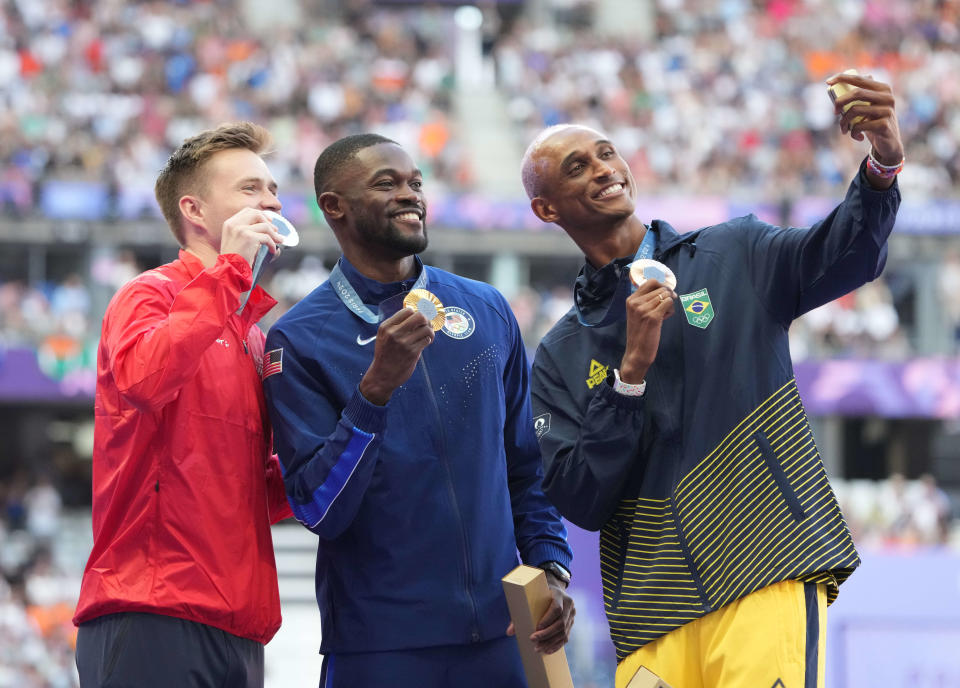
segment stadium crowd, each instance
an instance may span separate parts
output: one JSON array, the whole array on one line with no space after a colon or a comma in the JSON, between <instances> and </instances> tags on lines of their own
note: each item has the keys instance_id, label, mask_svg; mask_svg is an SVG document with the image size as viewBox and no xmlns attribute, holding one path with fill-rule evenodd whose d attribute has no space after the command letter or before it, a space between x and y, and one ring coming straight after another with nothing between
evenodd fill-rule
<instances>
[{"instance_id":1,"label":"stadium crowd","mask_svg":"<svg viewBox=\"0 0 960 688\"><path fill-rule=\"evenodd\" d=\"M268 18L251 3L226 12L222 3L29 2L24 0L0 4L0 207L17 218L42 213L47 185L80 181L102 185L116 203L123 188L142 201L144 213L156 215L151 185L172 147L204 124L242 117L265 123L276 138L270 167L284 189L299 189L309 198L315 152L342 135L368 129L387 134L417 153L432 194L474 190L470 156L459 144L452 94L456 75L452 12L439 7L396 8L370 2L342 4L323 0L271 3ZM960 3L953 1L780 0L776 2L650 0L641 26L610 37L595 30L603 2L546 3L551 15L486 8L483 46L515 129L506 133L519 151L542 126L572 120L596 124L622 145L644 195L682 192L779 200L787 205L806 194L841 194L860 152L839 143L821 80L842 66L853 64L890 80L896 93L909 162L900 182L912 198L955 196L960 184L960 90L949 76L960 71ZM909 284L879 282L800 321L792 333L797 359L849 355L902 358L910 354ZM54 348L96 336L96 314L82 288L97 276L68 277L51 284L27 284L0 275L0 340L10 345L24 339ZM530 347L570 301L566 293L548 286L514 295ZM956 255L942 262L944 290L958 280ZM944 314L960 338L960 311L948 306Z\"/></svg>"},{"instance_id":2,"label":"stadium crowd","mask_svg":"<svg viewBox=\"0 0 960 688\"><path fill-rule=\"evenodd\" d=\"M264 10L249 2L226 12L224 2L131 3L17 0L0 5L0 200L8 214L23 216L41 207L44 184L54 179L95 181L114 191L121 187L149 189L172 147L205 124L240 118L262 122L276 135L276 153L270 164L282 187L309 189L315 152L344 134L375 129L414 150L435 191L471 189L473 178L469 156L459 144L452 95L456 70L452 12L436 6L395 8L371 2L274 2ZM642 24L611 38L595 31L593 17L604 2L556 3L552 23L538 15L488 12L484 47L495 68L497 87L516 126L506 134L520 151L543 125L572 120L597 124L621 143L643 190L653 193L674 191L776 198L842 190L860 152L837 144L833 113L824 96L822 79L850 64L889 80L895 90L909 163L901 182L914 198L955 196L960 180L960 90L952 76L960 70L960 10L955 0L843 0L779 0L772 2L685 0L650 0Z\"/></svg>"},{"instance_id":3,"label":"stadium crowd","mask_svg":"<svg viewBox=\"0 0 960 688\"><path fill-rule=\"evenodd\" d=\"M23 1L0 4L0 170L0 202L9 216L27 216L42 206L44 184L52 180L98 182L117 196L122 186L149 191L171 150L205 123L249 118L267 125L277 146L270 167L282 186L310 189L315 153L337 137L358 130L374 129L412 145L429 175L457 187L470 177L450 130L451 62L444 44L447 28L443 13L427 11L365 12L364 3L274 2L257 12L252 2L240 7L218 2L129 3L118 0L73 3L63 0Z\"/></svg>"},{"instance_id":4,"label":"stadium crowd","mask_svg":"<svg viewBox=\"0 0 960 688\"><path fill-rule=\"evenodd\" d=\"M143 200L143 214L158 215L151 196L156 173L181 139L212 123L241 118L262 122L276 138L269 166L283 187L309 195L316 152L342 135L373 129L402 143L424 168L431 195L476 190L473 163L459 141L453 94L456 73L451 14L438 6L392 8L369 1L277 0L269 3L12 0L0 4L0 221L42 216L48 184L82 182L107 189L115 217L124 188ZM790 202L802 196L841 194L862 152L837 142L832 110L824 100L822 79L851 64L892 82L908 156L901 184L912 199L955 197L960 186L960 4L957 0L724 0L649 0L649 25L613 38L592 30L601 2L548 2L553 20L502 10L483 45L514 129L503 133L519 151L545 125L576 119L605 129L621 144L644 194L691 193ZM74 686L72 614L83 556L61 549L61 492L41 477L18 474L0 479L0 687ZM76 273L32 282L22 274L0 274L0 349L36 348L54 367L96 341L105 298L144 267L129 253L78 262ZM790 334L795 360L837 356L903 358L916 354L911 278L889 270L883 278L798 320ZM929 475L911 482L895 475L883 481L834 481L859 546L884 549L960 546L958 511ZM518 290L510 299L530 350L572 303L566 275L556 284ZM329 267L311 255L267 276L264 286L281 302L261 325L265 328L325 278ZM942 314L953 335L951 355L960 349L960 253L946 250L936 268Z\"/></svg>"}]
</instances>

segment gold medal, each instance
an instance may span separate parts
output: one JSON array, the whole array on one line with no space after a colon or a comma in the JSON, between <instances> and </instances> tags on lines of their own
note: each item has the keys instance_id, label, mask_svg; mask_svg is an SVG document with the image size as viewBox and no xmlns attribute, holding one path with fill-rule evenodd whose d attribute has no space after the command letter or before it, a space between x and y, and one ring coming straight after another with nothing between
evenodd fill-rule
<instances>
[{"instance_id":1,"label":"gold medal","mask_svg":"<svg viewBox=\"0 0 960 688\"><path fill-rule=\"evenodd\" d=\"M676 288L677 282L676 278L669 267L657 261L650 259L639 259L629 265L629 272L631 280L637 288L647 279L655 279L672 290Z\"/></svg>"},{"instance_id":2,"label":"gold medal","mask_svg":"<svg viewBox=\"0 0 960 688\"><path fill-rule=\"evenodd\" d=\"M833 102L838 98L854 90L854 87L846 83L838 82L828 88L828 92L830 97ZM849 109L855 105L870 105L866 101L858 100L847 103L842 107L845 114ZM855 69L846 69L843 74L859 76L859 72ZM865 117L858 115L851 120L851 124L856 124L865 119Z\"/></svg>"},{"instance_id":3,"label":"gold medal","mask_svg":"<svg viewBox=\"0 0 960 688\"><path fill-rule=\"evenodd\" d=\"M445 310L442 304L436 296L427 290L423 289L414 289L407 294L403 302L404 307L410 308L415 311L422 313L430 323L434 331L439 331L444 327L445 321Z\"/></svg>"}]
</instances>

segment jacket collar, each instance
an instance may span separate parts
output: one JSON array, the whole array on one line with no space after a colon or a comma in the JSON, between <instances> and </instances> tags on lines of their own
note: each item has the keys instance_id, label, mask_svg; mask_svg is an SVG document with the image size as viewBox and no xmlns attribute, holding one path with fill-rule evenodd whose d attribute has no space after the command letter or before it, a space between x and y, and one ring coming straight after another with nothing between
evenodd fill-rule
<instances>
[{"instance_id":1,"label":"jacket collar","mask_svg":"<svg viewBox=\"0 0 960 688\"><path fill-rule=\"evenodd\" d=\"M658 238L656 256L657 257L670 251L680 244L687 243L693 243L700 230L683 234L678 233L669 223L662 220L652 220L650 227L656 234Z\"/></svg>"},{"instance_id":2,"label":"jacket collar","mask_svg":"<svg viewBox=\"0 0 960 688\"><path fill-rule=\"evenodd\" d=\"M363 303L373 305L379 304L388 298L402 292L409 291L425 268L419 256L414 256L416 268L414 276L405 280L386 283L381 282L365 276L352 265L344 255L340 257L340 267L343 274L357 293Z\"/></svg>"},{"instance_id":3,"label":"jacket collar","mask_svg":"<svg viewBox=\"0 0 960 688\"><path fill-rule=\"evenodd\" d=\"M633 261L634 255L630 255L617 258L600 268L594 268L586 259L575 283L576 296L586 316L591 307L603 306L615 291L621 279L628 279L628 271L623 269ZM694 241L700 230L680 235L668 222L654 219L647 229L657 234L657 243L654 258L659 260L676 247L683 244L694 245Z\"/></svg>"},{"instance_id":4,"label":"jacket collar","mask_svg":"<svg viewBox=\"0 0 960 688\"><path fill-rule=\"evenodd\" d=\"M181 248L178 255L179 259L191 280L194 279L205 267L199 257L186 250Z\"/></svg>"}]
</instances>

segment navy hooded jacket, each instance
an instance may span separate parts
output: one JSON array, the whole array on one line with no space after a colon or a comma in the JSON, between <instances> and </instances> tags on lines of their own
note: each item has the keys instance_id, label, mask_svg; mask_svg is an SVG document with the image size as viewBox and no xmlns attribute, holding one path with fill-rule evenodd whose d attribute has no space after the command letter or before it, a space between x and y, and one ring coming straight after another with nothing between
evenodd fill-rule
<instances>
[{"instance_id":1,"label":"navy hooded jacket","mask_svg":"<svg viewBox=\"0 0 960 688\"><path fill-rule=\"evenodd\" d=\"M581 527L600 531L600 553L606 612L619 659L679 626L767 585L790 579L826 584L830 602L860 561L829 483L797 391L788 345L788 330L793 319L852 290L881 274L900 198L897 184L882 192L871 188L861 168L845 199L827 218L808 229L780 229L748 216L682 235L660 220L648 229L657 235L655 258L670 267L677 279L675 313L663 323L657 356L646 376L646 392L638 398L615 393L609 381L625 350L625 314L609 324L592 328L581 325L573 309L544 337L535 356L530 389L545 468L544 490L565 517ZM596 322L610 304L632 258L626 256L596 270L587 263L574 286L588 322Z\"/></svg>"}]
</instances>

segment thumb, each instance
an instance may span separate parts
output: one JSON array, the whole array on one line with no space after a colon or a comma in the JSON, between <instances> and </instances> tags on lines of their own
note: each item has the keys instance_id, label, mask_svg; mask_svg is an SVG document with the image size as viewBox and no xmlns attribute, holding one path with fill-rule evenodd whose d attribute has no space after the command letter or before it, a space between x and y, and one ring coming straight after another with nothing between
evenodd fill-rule
<instances>
[{"instance_id":1,"label":"thumb","mask_svg":"<svg viewBox=\"0 0 960 688\"><path fill-rule=\"evenodd\" d=\"M515 629L514 624L515 623L511 622L508 627L506 631L506 635L509 636L514 636L515 634Z\"/></svg>"}]
</instances>

